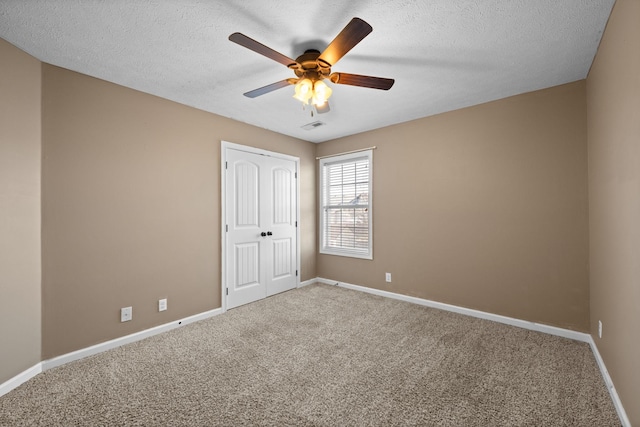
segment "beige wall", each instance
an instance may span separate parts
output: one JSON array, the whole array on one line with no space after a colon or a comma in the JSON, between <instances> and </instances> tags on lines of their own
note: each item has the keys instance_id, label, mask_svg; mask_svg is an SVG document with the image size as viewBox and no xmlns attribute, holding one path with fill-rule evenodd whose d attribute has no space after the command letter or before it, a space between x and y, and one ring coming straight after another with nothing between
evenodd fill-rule
<instances>
[{"instance_id":1,"label":"beige wall","mask_svg":"<svg viewBox=\"0 0 640 427\"><path fill-rule=\"evenodd\" d=\"M60 68L43 65L43 359L49 358L187 316L220 307L220 141L225 140L301 157L301 281L315 277L315 145L204 112ZM133 322L119 323L119 308L133 305ZM157 312L157 300L168 297L168 311Z\"/></svg>"},{"instance_id":2,"label":"beige wall","mask_svg":"<svg viewBox=\"0 0 640 427\"><path fill-rule=\"evenodd\" d=\"M40 141L41 63L0 38L0 291L0 384L40 362L41 342L41 273L40 250L40 169L41 147Z\"/></svg>"},{"instance_id":3,"label":"beige wall","mask_svg":"<svg viewBox=\"0 0 640 427\"><path fill-rule=\"evenodd\" d=\"M318 274L322 277L581 331L589 330L587 172L585 82L581 81L340 139L318 145L318 156L375 145L374 158L374 260L370 261L326 255L318 255ZM385 283L384 272L392 273L393 283Z\"/></svg>"},{"instance_id":4,"label":"beige wall","mask_svg":"<svg viewBox=\"0 0 640 427\"><path fill-rule=\"evenodd\" d=\"M44 64L0 40L0 261L0 383L45 359L220 306L220 139L301 157L301 281L319 276L593 333L633 425L640 424L640 373L635 366L640 357L636 336L640 322L640 271L637 260L640 253L640 160L640 58L639 1L618 0L587 82L578 82L331 141L317 146ZM316 156L370 146L379 146L374 153L374 262L316 254ZM40 256L40 176L41 140L44 158L42 165L42 290ZM134 305L134 321L119 323L119 307ZM169 311L158 314L155 304L158 298L169 297ZM604 321L604 338L597 339L597 320ZM393 273L393 284L384 283L384 272Z\"/></svg>"},{"instance_id":5,"label":"beige wall","mask_svg":"<svg viewBox=\"0 0 640 427\"><path fill-rule=\"evenodd\" d=\"M640 425L640 342L639 338L640 326L640 53L640 0L618 0L615 5L587 82L589 170L591 302L591 331L633 426ZM598 339L598 320L603 321L603 337Z\"/></svg>"}]
</instances>

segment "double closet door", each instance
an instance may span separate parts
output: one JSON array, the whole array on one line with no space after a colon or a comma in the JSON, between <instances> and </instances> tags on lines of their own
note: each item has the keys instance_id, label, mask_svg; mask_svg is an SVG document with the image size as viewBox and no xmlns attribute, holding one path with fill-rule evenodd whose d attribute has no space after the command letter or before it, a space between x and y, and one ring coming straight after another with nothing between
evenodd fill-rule
<instances>
[{"instance_id":1,"label":"double closet door","mask_svg":"<svg viewBox=\"0 0 640 427\"><path fill-rule=\"evenodd\" d=\"M290 159L226 148L225 181L225 217L226 221L225 268L226 304L227 310L251 302L297 287L297 189L296 162Z\"/></svg>"}]
</instances>

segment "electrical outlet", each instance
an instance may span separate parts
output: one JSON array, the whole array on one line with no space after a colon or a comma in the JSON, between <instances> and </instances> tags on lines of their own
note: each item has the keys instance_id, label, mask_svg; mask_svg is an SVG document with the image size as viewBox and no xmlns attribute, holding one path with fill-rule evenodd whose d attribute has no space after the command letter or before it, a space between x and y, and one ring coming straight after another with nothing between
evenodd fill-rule
<instances>
[{"instance_id":1,"label":"electrical outlet","mask_svg":"<svg viewBox=\"0 0 640 427\"><path fill-rule=\"evenodd\" d=\"M125 308L121 308L121 322L131 321L132 319L132 307L123 307Z\"/></svg>"},{"instance_id":2,"label":"electrical outlet","mask_svg":"<svg viewBox=\"0 0 640 427\"><path fill-rule=\"evenodd\" d=\"M391 275L392 274L388 272L386 273L385 274L385 278L386 282L389 282L389 284L392 280Z\"/></svg>"},{"instance_id":3,"label":"electrical outlet","mask_svg":"<svg viewBox=\"0 0 640 427\"><path fill-rule=\"evenodd\" d=\"M602 334L603 326L602 321L599 320L598 323L598 334L599 338L602 338Z\"/></svg>"},{"instance_id":4,"label":"electrical outlet","mask_svg":"<svg viewBox=\"0 0 640 427\"><path fill-rule=\"evenodd\" d=\"M158 311L163 311L167 310L167 300L166 298L164 299L160 299L158 302Z\"/></svg>"}]
</instances>

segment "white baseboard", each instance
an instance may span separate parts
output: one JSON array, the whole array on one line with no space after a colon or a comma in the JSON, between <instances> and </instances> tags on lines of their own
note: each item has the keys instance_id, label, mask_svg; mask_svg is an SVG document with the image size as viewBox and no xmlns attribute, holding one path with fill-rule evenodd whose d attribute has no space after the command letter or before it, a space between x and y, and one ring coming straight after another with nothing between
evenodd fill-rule
<instances>
[{"instance_id":1,"label":"white baseboard","mask_svg":"<svg viewBox=\"0 0 640 427\"><path fill-rule=\"evenodd\" d=\"M612 380L597 347L594 339L590 336L589 343L598 365L604 380L619 417L624 427L631 427L630 421L623 406L619 396L615 388Z\"/></svg>"},{"instance_id":2,"label":"white baseboard","mask_svg":"<svg viewBox=\"0 0 640 427\"><path fill-rule=\"evenodd\" d=\"M4 395L35 376L42 372L62 365L77 360L109 350L127 344L141 340L185 325L221 314L223 312L222 308L217 308L212 310L177 320L141 331L88 347L43 361L23 372L17 375L0 385L0 396Z\"/></svg>"},{"instance_id":3,"label":"white baseboard","mask_svg":"<svg viewBox=\"0 0 640 427\"><path fill-rule=\"evenodd\" d=\"M77 360L134 342L201 320L215 316L222 313L222 307L202 313L154 327L125 336L121 337L72 352L46 360L42 362L43 371Z\"/></svg>"},{"instance_id":4,"label":"white baseboard","mask_svg":"<svg viewBox=\"0 0 640 427\"><path fill-rule=\"evenodd\" d=\"M6 394L37 375L43 371L42 363L37 363L37 364L13 377L0 385L0 396Z\"/></svg>"},{"instance_id":5,"label":"white baseboard","mask_svg":"<svg viewBox=\"0 0 640 427\"><path fill-rule=\"evenodd\" d=\"M318 280L314 278L315 279L312 279L301 282L300 283L298 286L298 288L300 288L314 283Z\"/></svg>"},{"instance_id":6,"label":"white baseboard","mask_svg":"<svg viewBox=\"0 0 640 427\"><path fill-rule=\"evenodd\" d=\"M615 388L593 338L590 334L565 329L509 317L466 308L419 298L366 287L322 278L316 278L311 282L317 282L329 285L333 285L376 295L413 303L452 312L502 323L526 329L545 333L584 342L589 344L596 360L619 417L624 427L632 427Z\"/></svg>"},{"instance_id":7,"label":"white baseboard","mask_svg":"<svg viewBox=\"0 0 640 427\"><path fill-rule=\"evenodd\" d=\"M583 342L589 342L591 338L589 334L533 322L509 317L443 303L411 296L345 283L322 278L318 278L313 281L330 285L335 285L349 289L360 291L385 297L404 301L420 305L457 313L473 317L480 318L531 330L559 336Z\"/></svg>"}]
</instances>

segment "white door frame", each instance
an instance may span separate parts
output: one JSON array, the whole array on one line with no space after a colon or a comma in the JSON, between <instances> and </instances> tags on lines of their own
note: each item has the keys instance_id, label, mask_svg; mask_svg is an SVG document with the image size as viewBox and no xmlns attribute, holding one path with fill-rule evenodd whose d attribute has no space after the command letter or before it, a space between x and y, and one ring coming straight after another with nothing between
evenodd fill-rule
<instances>
[{"instance_id":1,"label":"white door frame","mask_svg":"<svg viewBox=\"0 0 640 427\"><path fill-rule=\"evenodd\" d=\"M222 140L221 143L221 245L221 308L223 313L227 311L226 304L226 289L227 289L226 276L227 227L226 208L226 172L227 150L231 149L256 154L289 160L295 162L296 177L300 177L300 158L289 155L238 144ZM298 225L296 228L296 287L300 286L301 269L300 268L300 228L299 224L300 216L300 190L299 179L296 179L296 222Z\"/></svg>"}]
</instances>

